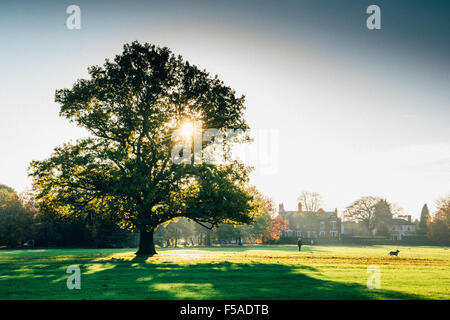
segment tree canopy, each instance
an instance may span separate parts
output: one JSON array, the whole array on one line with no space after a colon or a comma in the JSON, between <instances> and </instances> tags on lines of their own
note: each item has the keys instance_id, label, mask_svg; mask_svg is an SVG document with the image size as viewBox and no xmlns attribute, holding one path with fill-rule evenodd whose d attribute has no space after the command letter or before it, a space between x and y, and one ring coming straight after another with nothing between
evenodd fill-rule
<instances>
[{"instance_id":1,"label":"tree canopy","mask_svg":"<svg viewBox=\"0 0 450 320\"><path fill-rule=\"evenodd\" d=\"M427 236L434 241L441 244L448 245L450 244L450 195L439 199L436 203L437 210L432 218L427 220Z\"/></svg>"},{"instance_id":2,"label":"tree canopy","mask_svg":"<svg viewBox=\"0 0 450 320\"><path fill-rule=\"evenodd\" d=\"M134 42L124 46L124 51L112 61L107 60L103 66L95 66L88 69L90 78L78 80L71 89L56 90L55 101L60 104L60 115L88 130L91 136L56 148L48 159L31 163L30 172L37 195L36 200L41 210L50 211L64 216L85 214L89 212L107 216L123 228L140 231L139 254L155 254L153 232L158 225L178 217L186 217L199 223L214 226L224 222L246 223L251 221L257 209L251 195L246 188L250 169L239 162L230 160L230 150L224 147L222 161L218 163L174 163L173 151L180 142L176 134L185 123L201 123L200 135L213 128L224 134L227 130L239 130L244 133L250 129L243 118L244 96L239 96L219 79L176 56L168 48ZM202 152L213 146L214 139L202 139L201 144ZM189 139L189 149L193 145L191 137L184 137ZM233 141L243 142L244 137Z\"/></svg>"},{"instance_id":3,"label":"tree canopy","mask_svg":"<svg viewBox=\"0 0 450 320\"><path fill-rule=\"evenodd\" d=\"M356 200L347 207L344 212L345 218L351 221L361 222L365 224L369 232L373 234L379 231L386 234L391 221L393 212L399 210L393 205L382 198L370 196L366 196Z\"/></svg>"},{"instance_id":4,"label":"tree canopy","mask_svg":"<svg viewBox=\"0 0 450 320\"><path fill-rule=\"evenodd\" d=\"M389 235L389 231L391 226L393 214L391 208L391 204L384 199L380 199L375 205L374 212L374 224L377 235Z\"/></svg>"},{"instance_id":5,"label":"tree canopy","mask_svg":"<svg viewBox=\"0 0 450 320\"><path fill-rule=\"evenodd\" d=\"M420 217L419 230L420 233L425 234L427 233L427 222L430 218L430 213L427 204L424 204L424 205L422 208Z\"/></svg>"},{"instance_id":6,"label":"tree canopy","mask_svg":"<svg viewBox=\"0 0 450 320\"><path fill-rule=\"evenodd\" d=\"M12 248L20 246L24 241L30 240L26 237L30 234L36 211L33 207L21 202L19 196L13 188L0 184L0 246L5 245Z\"/></svg>"},{"instance_id":7,"label":"tree canopy","mask_svg":"<svg viewBox=\"0 0 450 320\"><path fill-rule=\"evenodd\" d=\"M324 203L322 197L319 193L315 192L303 191L297 199L302 208L302 211L309 212L316 212L323 207Z\"/></svg>"}]
</instances>

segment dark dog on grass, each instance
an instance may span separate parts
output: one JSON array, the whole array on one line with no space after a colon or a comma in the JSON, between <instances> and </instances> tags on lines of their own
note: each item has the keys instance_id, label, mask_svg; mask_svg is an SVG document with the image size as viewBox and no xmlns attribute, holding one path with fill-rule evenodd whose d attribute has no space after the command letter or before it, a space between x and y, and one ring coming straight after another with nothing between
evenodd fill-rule
<instances>
[{"instance_id":1,"label":"dark dog on grass","mask_svg":"<svg viewBox=\"0 0 450 320\"><path fill-rule=\"evenodd\" d=\"M389 255L392 256L398 256L398 253L401 252L397 249L398 250L389 252Z\"/></svg>"}]
</instances>

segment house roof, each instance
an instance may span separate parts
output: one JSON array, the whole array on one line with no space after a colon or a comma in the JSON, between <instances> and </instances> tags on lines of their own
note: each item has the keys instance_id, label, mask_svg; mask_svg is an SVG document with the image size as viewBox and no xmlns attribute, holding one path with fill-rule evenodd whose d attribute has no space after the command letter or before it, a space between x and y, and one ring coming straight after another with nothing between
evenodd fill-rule
<instances>
[{"instance_id":1,"label":"house roof","mask_svg":"<svg viewBox=\"0 0 450 320\"><path fill-rule=\"evenodd\" d=\"M394 218L393 217L391 225L392 224L393 225L414 225L414 223L408 221L403 219Z\"/></svg>"},{"instance_id":2,"label":"house roof","mask_svg":"<svg viewBox=\"0 0 450 320\"><path fill-rule=\"evenodd\" d=\"M302 211L300 216L300 211L282 211L278 213L280 214L279 215L286 219L286 218L290 218L293 215L300 217L311 216L313 216L321 218L328 218L332 216L337 216L335 211L320 211L316 212L312 211Z\"/></svg>"}]
</instances>

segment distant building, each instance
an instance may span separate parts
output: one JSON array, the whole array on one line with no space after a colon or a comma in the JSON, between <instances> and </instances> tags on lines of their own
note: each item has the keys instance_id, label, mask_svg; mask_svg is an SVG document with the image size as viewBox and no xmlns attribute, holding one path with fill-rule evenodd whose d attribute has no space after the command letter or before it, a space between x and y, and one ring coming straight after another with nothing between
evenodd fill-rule
<instances>
[{"instance_id":1,"label":"distant building","mask_svg":"<svg viewBox=\"0 0 450 320\"><path fill-rule=\"evenodd\" d=\"M333 211L324 211L322 208L315 212L309 211L303 211L300 202L296 211L286 211L283 204L279 204L279 210L278 214L284 219L289 221L290 228L282 232L282 236L287 237L301 237L305 239L330 238L339 239L341 234L341 219L338 217L337 210Z\"/></svg>"},{"instance_id":2,"label":"distant building","mask_svg":"<svg viewBox=\"0 0 450 320\"><path fill-rule=\"evenodd\" d=\"M406 220L399 217L395 218L392 219L390 231L390 236L392 240L401 240L406 236L415 236L416 234L416 224L411 221L411 216L406 216Z\"/></svg>"},{"instance_id":3,"label":"distant building","mask_svg":"<svg viewBox=\"0 0 450 320\"><path fill-rule=\"evenodd\" d=\"M405 215L401 216L394 217L389 225L389 236L391 240L402 240L406 236L416 236L416 224L411 221L411 216ZM341 231L342 235L351 236L370 236L366 224L362 222L344 221L342 224L342 229Z\"/></svg>"},{"instance_id":4,"label":"distant building","mask_svg":"<svg viewBox=\"0 0 450 320\"><path fill-rule=\"evenodd\" d=\"M369 232L368 231L367 226L365 223L350 221L343 221L341 225L341 234L348 236L369 236Z\"/></svg>"}]
</instances>

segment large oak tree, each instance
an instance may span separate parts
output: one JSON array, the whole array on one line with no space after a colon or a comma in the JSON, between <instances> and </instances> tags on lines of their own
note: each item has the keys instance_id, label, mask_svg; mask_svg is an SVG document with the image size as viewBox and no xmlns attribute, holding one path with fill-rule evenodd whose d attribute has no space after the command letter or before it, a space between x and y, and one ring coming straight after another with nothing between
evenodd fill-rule
<instances>
[{"instance_id":1,"label":"large oak tree","mask_svg":"<svg viewBox=\"0 0 450 320\"><path fill-rule=\"evenodd\" d=\"M61 105L60 115L88 130L91 137L58 147L47 160L31 162L30 169L37 202L41 209L66 216L93 213L107 216L122 227L140 232L139 254L152 255L156 253L153 241L153 232L158 225L178 217L186 217L211 228L223 222L246 223L251 221L257 209L247 188L249 168L238 162L229 160L229 148L223 148L221 163L177 163L173 161L173 151L178 141L172 139L174 132L185 123L202 122L201 135L207 129L213 128L223 133L227 130L239 130L245 134L249 129L243 117L244 97L238 95L221 81L172 53L169 49L134 42L124 46L124 51L112 61L106 60L104 65L89 68L90 79L78 80L71 89L57 90L55 101ZM202 150L208 150L214 139L205 139L202 143Z\"/></svg>"}]
</instances>

